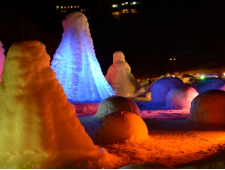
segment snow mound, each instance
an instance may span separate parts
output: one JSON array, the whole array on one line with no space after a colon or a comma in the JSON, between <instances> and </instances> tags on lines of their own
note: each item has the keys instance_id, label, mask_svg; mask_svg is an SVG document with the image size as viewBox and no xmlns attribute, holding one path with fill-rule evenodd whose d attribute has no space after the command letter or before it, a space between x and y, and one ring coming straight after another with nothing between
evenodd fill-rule
<instances>
[{"instance_id":1,"label":"snow mound","mask_svg":"<svg viewBox=\"0 0 225 170\"><path fill-rule=\"evenodd\" d=\"M197 123L208 123L221 124L225 124L225 92L221 90L210 90L200 94L192 101L191 108L191 115L189 118L190 121Z\"/></svg>"},{"instance_id":2,"label":"snow mound","mask_svg":"<svg viewBox=\"0 0 225 170\"><path fill-rule=\"evenodd\" d=\"M3 45L0 40L0 84L1 82L1 75L4 67L4 63L5 57L4 52L5 50L3 49Z\"/></svg>"},{"instance_id":3,"label":"snow mound","mask_svg":"<svg viewBox=\"0 0 225 170\"><path fill-rule=\"evenodd\" d=\"M108 83L103 74L98 61L94 50L93 41L91 37L88 21L86 16L80 12L72 12L64 19L62 23L64 31L62 39L60 44L54 55L51 63L51 67L56 73L56 77L59 81L63 88L68 99L72 103L100 103L104 99L110 96L114 95L114 91Z\"/></svg>"},{"instance_id":4,"label":"snow mound","mask_svg":"<svg viewBox=\"0 0 225 170\"><path fill-rule=\"evenodd\" d=\"M184 85L183 81L178 78L174 77L166 77L159 79L153 83L151 90L151 97L153 102L166 102L166 98L167 94L173 87L180 86L184 86Z\"/></svg>"},{"instance_id":5,"label":"snow mound","mask_svg":"<svg viewBox=\"0 0 225 170\"><path fill-rule=\"evenodd\" d=\"M225 81L223 79L217 78L205 78L207 79L200 80L198 83L194 84L193 85L194 88L200 93L202 93L209 90L221 90L225 91Z\"/></svg>"},{"instance_id":6,"label":"snow mound","mask_svg":"<svg viewBox=\"0 0 225 170\"><path fill-rule=\"evenodd\" d=\"M171 168L167 166L162 164L154 163L144 163L142 164L134 164L121 167L120 169L169 169Z\"/></svg>"},{"instance_id":7,"label":"snow mound","mask_svg":"<svg viewBox=\"0 0 225 170\"><path fill-rule=\"evenodd\" d=\"M199 94L193 87L183 86L179 86L181 87L175 87L171 89L168 93L166 97L166 106L172 107L174 108L181 109L185 108L190 109L191 103L194 98Z\"/></svg>"},{"instance_id":8,"label":"snow mound","mask_svg":"<svg viewBox=\"0 0 225 170\"><path fill-rule=\"evenodd\" d=\"M99 118L97 119L102 119L107 115L114 112L122 111L126 111L138 114L138 115L140 114L140 110L136 103L132 100L128 98L120 96L112 96L110 97L109 97L104 100L99 104L97 112L94 117Z\"/></svg>"},{"instance_id":9,"label":"snow mound","mask_svg":"<svg viewBox=\"0 0 225 170\"><path fill-rule=\"evenodd\" d=\"M141 88L141 87L138 81L134 78L133 74L131 74L131 69L129 65L125 60L125 58L124 54L120 51L116 51L113 55L113 63L109 68L105 77L108 82L111 86L115 92L115 93L117 96L130 97L137 91Z\"/></svg>"},{"instance_id":10,"label":"snow mound","mask_svg":"<svg viewBox=\"0 0 225 170\"><path fill-rule=\"evenodd\" d=\"M148 131L147 127L145 123L140 116L135 113L125 111L121 111L119 112L115 112L110 114L106 116L105 117L102 124L93 137L94 142L98 144L110 144L119 142L123 142L127 140L138 142L148 139Z\"/></svg>"},{"instance_id":11,"label":"snow mound","mask_svg":"<svg viewBox=\"0 0 225 170\"><path fill-rule=\"evenodd\" d=\"M46 52L45 46L41 43L37 41L25 41L14 43L8 51L2 76L2 82L0 85L0 126L0 168L11 168L15 169L20 168L69 168L67 167L76 168L85 165L86 168L102 168L101 164L109 158L107 152L94 145L92 140L85 131L78 118L74 114L74 109L68 101L62 87L56 78L53 70L49 67L50 63L50 57ZM85 160L91 157L94 158L87 163Z\"/></svg>"}]
</instances>

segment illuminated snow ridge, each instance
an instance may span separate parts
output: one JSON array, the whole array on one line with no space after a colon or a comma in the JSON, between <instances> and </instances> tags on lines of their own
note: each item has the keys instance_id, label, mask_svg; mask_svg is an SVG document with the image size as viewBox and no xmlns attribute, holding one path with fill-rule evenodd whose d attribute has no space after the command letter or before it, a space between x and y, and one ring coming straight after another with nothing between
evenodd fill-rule
<instances>
[{"instance_id":1,"label":"illuminated snow ridge","mask_svg":"<svg viewBox=\"0 0 225 170\"><path fill-rule=\"evenodd\" d=\"M63 22L64 31L62 40L54 56L54 58L51 64L51 68L56 72L56 77L59 81L62 86L69 101L72 102L84 103L88 102L95 103L100 102L104 99L115 94L113 90L106 80L102 72L99 64L96 58L92 40L89 29L87 19L82 13L78 12L73 13L69 14Z\"/></svg>"}]
</instances>

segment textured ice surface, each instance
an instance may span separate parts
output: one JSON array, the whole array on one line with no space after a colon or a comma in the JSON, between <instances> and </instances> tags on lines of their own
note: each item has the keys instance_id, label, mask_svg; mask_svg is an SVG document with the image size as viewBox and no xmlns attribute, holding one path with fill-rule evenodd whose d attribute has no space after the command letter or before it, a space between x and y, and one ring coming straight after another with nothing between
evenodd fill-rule
<instances>
[{"instance_id":1,"label":"textured ice surface","mask_svg":"<svg viewBox=\"0 0 225 170\"><path fill-rule=\"evenodd\" d=\"M105 99L99 104L97 112L94 117L99 119L103 119L106 115L115 112L122 111L126 111L135 113L139 115L140 111L139 108L136 103L132 100L128 98L120 96L113 96Z\"/></svg>"},{"instance_id":2,"label":"textured ice surface","mask_svg":"<svg viewBox=\"0 0 225 170\"><path fill-rule=\"evenodd\" d=\"M0 40L0 83L1 81L1 75L4 67L4 63L5 57L4 52L5 50L3 49L3 45Z\"/></svg>"},{"instance_id":3,"label":"textured ice surface","mask_svg":"<svg viewBox=\"0 0 225 170\"><path fill-rule=\"evenodd\" d=\"M116 51L113 55L113 63L109 68L105 77L108 82L112 87L114 90L116 95L126 97L132 97L134 93L138 91L141 87L137 80L136 80L131 72L131 69L129 65L125 60L125 58L124 54L120 51Z\"/></svg>"},{"instance_id":4,"label":"textured ice surface","mask_svg":"<svg viewBox=\"0 0 225 170\"><path fill-rule=\"evenodd\" d=\"M53 57L54 58L51 64L51 68L56 72L56 77L59 81L63 88L66 94L69 101L73 103L77 102L80 103L96 103L100 102L104 99L114 94L113 90L106 80L102 72L99 64L96 57L91 36L87 19L84 14L78 12L74 12L66 16L62 23L64 30L63 36L60 44L56 52Z\"/></svg>"},{"instance_id":5,"label":"textured ice surface","mask_svg":"<svg viewBox=\"0 0 225 170\"><path fill-rule=\"evenodd\" d=\"M2 82L0 85L0 137L0 168L69 168L78 168L83 166L89 168L102 168L101 163L108 159L107 152L100 153L97 146L95 146L90 138L85 131L78 118L74 114L74 109L68 101L62 87L55 77L55 72L49 67L50 63L50 57L46 52L45 46L41 43L37 41L18 42L13 44L8 51L2 76ZM87 164L88 157L92 157ZM105 157L104 160L100 158Z\"/></svg>"}]
</instances>

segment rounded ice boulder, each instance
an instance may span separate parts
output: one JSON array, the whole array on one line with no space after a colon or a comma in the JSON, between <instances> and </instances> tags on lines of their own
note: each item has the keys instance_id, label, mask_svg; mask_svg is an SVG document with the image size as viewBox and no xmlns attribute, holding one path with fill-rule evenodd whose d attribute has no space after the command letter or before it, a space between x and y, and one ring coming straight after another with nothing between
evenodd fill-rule
<instances>
[{"instance_id":1,"label":"rounded ice boulder","mask_svg":"<svg viewBox=\"0 0 225 170\"><path fill-rule=\"evenodd\" d=\"M166 104L167 106L179 109L185 108L190 109L191 103L194 98L199 94L193 87L185 86L179 86L171 89L168 93L166 97Z\"/></svg>"},{"instance_id":2,"label":"rounded ice boulder","mask_svg":"<svg viewBox=\"0 0 225 170\"><path fill-rule=\"evenodd\" d=\"M99 118L97 119L102 119L107 115L114 112L122 111L126 111L130 112L135 113L138 115L140 114L140 110L136 103L132 100L128 98L120 96L112 96L105 99L99 104L97 112L94 117Z\"/></svg>"},{"instance_id":3,"label":"rounded ice boulder","mask_svg":"<svg viewBox=\"0 0 225 170\"><path fill-rule=\"evenodd\" d=\"M225 81L223 79L219 78L207 78L202 80L201 81L200 79L198 83L194 84L193 85L194 88L200 93L202 93L209 90L221 90L225 91Z\"/></svg>"},{"instance_id":4,"label":"rounded ice boulder","mask_svg":"<svg viewBox=\"0 0 225 170\"><path fill-rule=\"evenodd\" d=\"M115 112L108 115L103 119L103 123L102 124L93 137L93 139L94 143L99 144L110 144L119 142L123 142L127 140L138 142L148 139L148 131L147 127L145 123L140 116L134 113L125 111L121 111L119 112Z\"/></svg>"},{"instance_id":5,"label":"rounded ice boulder","mask_svg":"<svg viewBox=\"0 0 225 170\"><path fill-rule=\"evenodd\" d=\"M206 123L221 124L225 124L225 92L221 90L210 90L200 94L192 101L191 108L191 114L189 118L189 119L191 122L200 123Z\"/></svg>"},{"instance_id":6,"label":"rounded ice boulder","mask_svg":"<svg viewBox=\"0 0 225 170\"><path fill-rule=\"evenodd\" d=\"M151 97L153 102L166 102L166 98L167 94L173 87L180 86L184 86L184 84L182 80L178 78L174 77L163 77L165 78L161 78L154 82L151 89Z\"/></svg>"}]
</instances>

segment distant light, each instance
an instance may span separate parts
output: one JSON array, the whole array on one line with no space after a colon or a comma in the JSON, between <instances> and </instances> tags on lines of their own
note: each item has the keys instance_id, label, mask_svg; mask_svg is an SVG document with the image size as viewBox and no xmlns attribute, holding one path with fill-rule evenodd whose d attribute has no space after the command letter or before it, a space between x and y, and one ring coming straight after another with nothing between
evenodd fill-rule
<instances>
[{"instance_id":1,"label":"distant light","mask_svg":"<svg viewBox=\"0 0 225 170\"><path fill-rule=\"evenodd\" d=\"M83 10L86 11L86 9Z\"/></svg>"},{"instance_id":2,"label":"distant light","mask_svg":"<svg viewBox=\"0 0 225 170\"><path fill-rule=\"evenodd\" d=\"M137 9L131 9L131 13L137 13Z\"/></svg>"},{"instance_id":3,"label":"distant light","mask_svg":"<svg viewBox=\"0 0 225 170\"><path fill-rule=\"evenodd\" d=\"M118 8L118 4L112 4L112 8Z\"/></svg>"},{"instance_id":4,"label":"distant light","mask_svg":"<svg viewBox=\"0 0 225 170\"><path fill-rule=\"evenodd\" d=\"M66 10L63 11L66 12Z\"/></svg>"},{"instance_id":5,"label":"distant light","mask_svg":"<svg viewBox=\"0 0 225 170\"><path fill-rule=\"evenodd\" d=\"M66 9L66 6L64 6L64 9Z\"/></svg>"},{"instance_id":6,"label":"distant light","mask_svg":"<svg viewBox=\"0 0 225 170\"><path fill-rule=\"evenodd\" d=\"M79 4L78 6L77 4L77 8L80 8Z\"/></svg>"},{"instance_id":7,"label":"distant light","mask_svg":"<svg viewBox=\"0 0 225 170\"><path fill-rule=\"evenodd\" d=\"M176 58L170 58L170 60L176 60Z\"/></svg>"},{"instance_id":8,"label":"distant light","mask_svg":"<svg viewBox=\"0 0 225 170\"><path fill-rule=\"evenodd\" d=\"M137 3L135 0L134 2L130 2L130 5L136 5Z\"/></svg>"},{"instance_id":9,"label":"distant light","mask_svg":"<svg viewBox=\"0 0 225 170\"><path fill-rule=\"evenodd\" d=\"M174 77L175 77L175 75L171 76Z\"/></svg>"},{"instance_id":10,"label":"distant light","mask_svg":"<svg viewBox=\"0 0 225 170\"><path fill-rule=\"evenodd\" d=\"M56 9L59 9L59 6L56 6Z\"/></svg>"},{"instance_id":11,"label":"distant light","mask_svg":"<svg viewBox=\"0 0 225 170\"><path fill-rule=\"evenodd\" d=\"M127 5L128 5L128 2L122 2L121 4L122 6Z\"/></svg>"},{"instance_id":12,"label":"distant light","mask_svg":"<svg viewBox=\"0 0 225 170\"><path fill-rule=\"evenodd\" d=\"M76 8L76 6L73 7Z\"/></svg>"},{"instance_id":13,"label":"distant light","mask_svg":"<svg viewBox=\"0 0 225 170\"><path fill-rule=\"evenodd\" d=\"M63 6L61 6L61 9L63 9Z\"/></svg>"},{"instance_id":14,"label":"distant light","mask_svg":"<svg viewBox=\"0 0 225 170\"><path fill-rule=\"evenodd\" d=\"M71 6L67 6L68 10L70 7Z\"/></svg>"},{"instance_id":15,"label":"distant light","mask_svg":"<svg viewBox=\"0 0 225 170\"><path fill-rule=\"evenodd\" d=\"M225 76L225 72L223 75Z\"/></svg>"},{"instance_id":16,"label":"distant light","mask_svg":"<svg viewBox=\"0 0 225 170\"><path fill-rule=\"evenodd\" d=\"M172 60L172 58L169 59Z\"/></svg>"},{"instance_id":17,"label":"distant light","mask_svg":"<svg viewBox=\"0 0 225 170\"><path fill-rule=\"evenodd\" d=\"M83 9L81 9L81 12L83 12Z\"/></svg>"},{"instance_id":18,"label":"distant light","mask_svg":"<svg viewBox=\"0 0 225 170\"><path fill-rule=\"evenodd\" d=\"M200 79L205 79L205 75L201 75Z\"/></svg>"},{"instance_id":19,"label":"distant light","mask_svg":"<svg viewBox=\"0 0 225 170\"><path fill-rule=\"evenodd\" d=\"M122 13L125 14L129 13L129 10L128 9L124 9L123 8Z\"/></svg>"},{"instance_id":20,"label":"distant light","mask_svg":"<svg viewBox=\"0 0 225 170\"><path fill-rule=\"evenodd\" d=\"M70 7L73 8L73 6Z\"/></svg>"}]
</instances>

